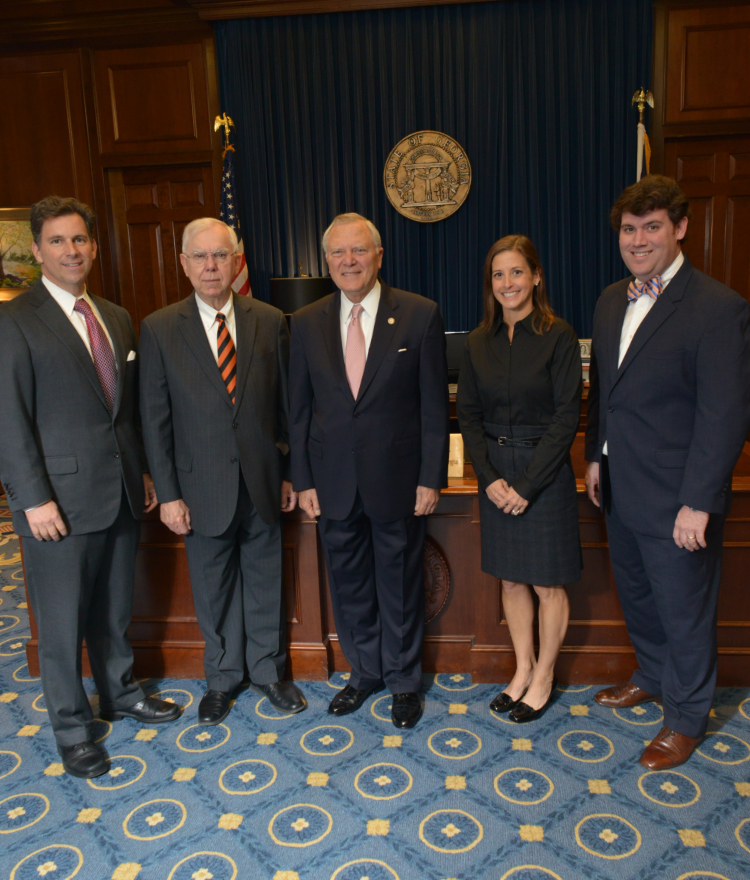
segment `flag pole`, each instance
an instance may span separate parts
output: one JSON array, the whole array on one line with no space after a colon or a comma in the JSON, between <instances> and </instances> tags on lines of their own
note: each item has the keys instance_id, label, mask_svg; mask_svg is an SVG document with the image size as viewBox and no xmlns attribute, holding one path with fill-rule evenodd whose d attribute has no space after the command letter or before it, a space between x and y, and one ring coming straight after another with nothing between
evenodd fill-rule
<instances>
[{"instance_id":1,"label":"flag pole","mask_svg":"<svg viewBox=\"0 0 750 880\"><path fill-rule=\"evenodd\" d=\"M234 164L235 147L230 143L230 128L235 127L232 118L225 113L221 116L215 116L214 131L224 128L224 149L222 154L223 166L221 184L221 196L220 219L233 229L237 235L238 245L236 253L241 257L238 271L232 283L232 290L238 294L252 296L250 286L244 246L240 230L240 224L238 211L236 203L236 194Z\"/></svg>"},{"instance_id":2,"label":"flag pole","mask_svg":"<svg viewBox=\"0 0 750 880\"><path fill-rule=\"evenodd\" d=\"M640 180L643 175L644 155L645 154L646 175L650 173L650 165L651 149L649 140L644 123L644 111L647 104L653 109L654 107L654 100L652 92L641 87L633 96L630 106L637 105L639 113L639 120L637 130L637 161L636 180Z\"/></svg>"}]
</instances>

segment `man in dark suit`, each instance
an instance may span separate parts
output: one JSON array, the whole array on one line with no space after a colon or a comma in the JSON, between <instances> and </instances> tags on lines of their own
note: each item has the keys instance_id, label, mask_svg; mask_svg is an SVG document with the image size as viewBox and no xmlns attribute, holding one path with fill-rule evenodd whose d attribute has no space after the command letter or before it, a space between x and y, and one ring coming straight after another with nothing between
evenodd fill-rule
<instances>
[{"instance_id":1,"label":"man in dark suit","mask_svg":"<svg viewBox=\"0 0 750 880\"><path fill-rule=\"evenodd\" d=\"M424 624L423 560L426 518L437 506L440 488L447 484L448 424L447 373L443 325L437 304L422 297L390 287L377 278L384 251L375 225L356 213L337 216L322 239L331 276L341 290L297 312L293 319L290 375L292 474L302 507L312 519L319 516L319 531L325 554L338 639L352 670L349 684L332 700L328 713L338 716L357 710L372 692L385 683L393 694L392 717L397 728L412 728L421 716L421 661Z\"/></svg>"},{"instance_id":2,"label":"man in dark suit","mask_svg":"<svg viewBox=\"0 0 750 880\"><path fill-rule=\"evenodd\" d=\"M595 504L605 504L611 563L626 623L639 666L627 684L603 689L594 698L601 705L620 709L659 699L664 708L664 726L639 759L642 765L655 771L685 763L704 736L715 687L717 666L716 622L723 528L731 500L731 475L750 425L750 305L729 288L693 268L681 249L690 216L687 198L672 179L652 174L625 190L612 211L612 225L618 233L622 258L633 275L604 290L595 312L586 447L588 495Z\"/></svg>"},{"instance_id":3,"label":"man in dark suit","mask_svg":"<svg viewBox=\"0 0 750 880\"><path fill-rule=\"evenodd\" d=\"M231 287L238 265L236 233L221 221L203 217L185 227L180 261L195 290L188 298L149 315L141 324L141 400L146 451L161 507L161 519L174 533L184 535L197 618L206 643L203 657L208 687L199 707L199 724L218 725L229 712L232 692L241 684L246 663L252 682L278 711L291 714L306 708L305 698L292 682L283 681L286 661L286 629L282 585L282 541L280 511L292 511L297 501L288 478L288 330L282 312L258 300L233 294Z\"/></svg>"},{"instance_id":4,"label":"man in dark suit","mask_svg":"<svg viewBox=\"0 0 750 880\"><path fill-rule=\"evenodd\" d=\"M177 719L181 711L178 706L145 696L132 677L133 656L126 632L131 616L133 584L142 510L152 510L156 502L141 443L138 412L136 343L131 319L124 309L86 292L86 280L96 256L93 211L73 198L49 197L31 207L32 250L43 271L41 281L0 309L0 372L4 387L0 419L0 473L12 513L15 531L22 537L26 582L39 633L39 656L46 707L66 772L87 779L107 772L105 751L91 740L92 711L83 688L80 667L82 642L85 637L93 676L99 692L101 717L112 721L128 716L150 724Z\"/></svg>"}]
</instances>

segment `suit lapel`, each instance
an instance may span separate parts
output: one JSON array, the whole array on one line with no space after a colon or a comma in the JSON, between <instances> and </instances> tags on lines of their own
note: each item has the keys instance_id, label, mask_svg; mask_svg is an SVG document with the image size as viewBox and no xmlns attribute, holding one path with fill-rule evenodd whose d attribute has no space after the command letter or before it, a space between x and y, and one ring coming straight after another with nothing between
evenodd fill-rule
<instances>
[{"instance_id":1,"label":"suit lapel","mask_svg":"<svg viewBox=\"0 0 750 880\"><path fill-rule=\"evenodd\" d=\"M614 314L609 326L609 356L612 376L617 376L618 368L620 342L625 315L628 304L627 291L627 286L630 280L626 280L624 288L618 293L618 297L613 307Z\"/></svg>"},{"instance_id":2,"label":"suit lapel","mask_svg":"<svg viewBox=\"0 0 750 880\"><path fill-rule=\"evenodd\" d=\"M109 410L102 386L90 355L83 341L62 309L43 284L40 281L33 293L38 316L66 347L76 359L104 406Z\"/></svg>"},{"instance_id":3,"label":"suit lapel","mask_svg":"<svg viewBox=\"0 0 750 880\"><path fill-rule=\"evenodd\" d=\"M193 294L183 301L183 306L180 311L183 318L179 325L186 342L210 381L227 405L231 408L232 403L220 373L208 340L204 326Z\"/></svg>"},{"instance_id":4,"label":"suit lapel","mask_svg":"<svg viewBox=\"0 0 750 880\"><path fill-rule=\"evenodd\" d=\"M257 319L252 309L253 302L252 298L233 294L237 344L237 380L235 398L235 408L239 408L243 397L254 352L257 329Z\"/></svg>"},{"instance_id":5,"label":"suit lapel","mask_svg":"<svg viewBox=\"0 0 750 880\"><path fill-rule=\"evenodd\" d=\"M381 281L381 294L372 337L364 372L357 400L362 399L378 370L389 347L398 322L397 313L398 303L389 286Z\"/></svg>"},{"instance_id":6,"label":"suit lapel","mask_svg":"<svg viewBox=\"0 0 750 880\"><path fill-rule=\"evenodd\" d=\"M678 302L682 299L688 279L692 273L692 267L686 257L683 265L651 308L638 328L618 370L613 385L617 382L645 344L670 315L674 313Z\"/></svg>"},{"instance_id":7,"label":"suit lapel","mask_svg":"<svg viewBox=\"0 0 750 880\"><path fill-rule=\"evenodd\" d=\"M341 305L341 292L337 291L330 299L326 306L321 312L321 328L335 379L345 393L353 400L350 387L346 375L340 323Z\"/></svg>"},{"instance_id":8,"label":"suit lapel","mask_svg":"<svg viewBox=\"0 0 750 880\"><path fill-rule=\"evenodd\" d=\"M92 296L112 341L117 370L117 382L115 398L113 405L113 417L117 415L123 397L126 368L127 352L120 325L114 314L108 301L100 297Z\"/></svg>"}]
</instances>

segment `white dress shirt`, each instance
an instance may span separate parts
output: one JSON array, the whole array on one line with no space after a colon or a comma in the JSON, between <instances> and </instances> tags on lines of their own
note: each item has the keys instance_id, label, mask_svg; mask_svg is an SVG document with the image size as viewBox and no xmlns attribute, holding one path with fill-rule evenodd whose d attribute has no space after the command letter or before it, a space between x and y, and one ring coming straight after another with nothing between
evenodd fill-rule
<instances>
[{"instance_id":1,"label":"white dress shirt","mask_svg":"<svg viewBox=\"0 0 750 880\"><path fill-rule=\"evenodd\" d=\"M205 303L198 295L194 293L199 313L215 360L218 367L218 350L217 346L218 332L220 323L216 317L219 311L225 316L225 322L236 350L237 346L235 313L232 294L224 306L218 310Z\"/></svg>"},{"instance_id":2,"label":"white dress shirt","mask_svg":"<svg viewBox=\"0 0 750 880\"><path fill-rule=\"evenodd\" d=\"M621 364L633 339L636 332L648 313L656 302L650 295L644 293L636 300L628 304L622 326L619 349L618 368ZM674 277L684 262L684 255L681 250L677 257L669 267L661 275L664 290ZM608 445L605 441L602 454L608 454Z\"/></svg>"},{"instance_id":3,"label":"white dress shirt","mask_svg":"<svg viewBox=\"0 0 750 880\"><path fill-rule=\"evenodd\" d=\"M360 322L364 335L366 356L368 355L374 329L374 325L380 300L381 290L380 282L376 281L375 285L372 289L364 298L361 303L363 309L360 315ZM341 309L340 322L343 352L346 353L346 343L348 328L351 318L353 304L342 290L341 295Z\"/></svg>"},{"instance_id":4,"label":"white dress shirt","mask_svg":"<svg viewBox=\"0 0 750 880\"><path fill-rule=\"evenodd\" d=\"M81 313L74 310L75 304L79 298L50 281L46 276L42 275L42 282L61 308L84 343L89 354L93 358L85 317ZM96 305L85 290L82 297L91 308L96 318L103 329L111 347L113 347L111 337Z\"/></svg>"}]
</instances>

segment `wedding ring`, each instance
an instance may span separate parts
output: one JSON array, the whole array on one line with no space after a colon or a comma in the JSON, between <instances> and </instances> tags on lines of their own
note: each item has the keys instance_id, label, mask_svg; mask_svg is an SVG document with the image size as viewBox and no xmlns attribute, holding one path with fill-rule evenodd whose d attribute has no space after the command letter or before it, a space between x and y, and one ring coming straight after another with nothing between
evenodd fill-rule
<instances>
[{"instance_id":1,"label":"wedding ring","mask_svg":"<svg viewBox=\"0 0 750 880\"><path fill-rule=\"evenodd\" d=\"M519 510L516 509L512 511L512 515L514 515L514 516L519 514Z\"/></svg>"},{"instance_id":2,"label":"wedding ring","mask_svg":"<svg viewBox=\"0 0 750 880\"><path fill-rule=\"evenodd\" d=\"M695 535L689 535L688 538L690 540L695 540Z\"/></svg>"}]
</instances>

